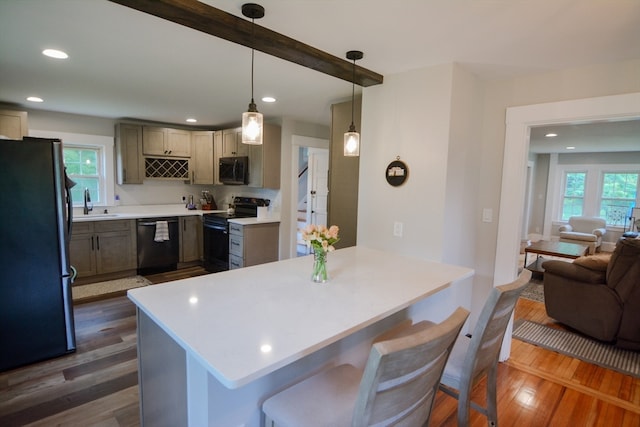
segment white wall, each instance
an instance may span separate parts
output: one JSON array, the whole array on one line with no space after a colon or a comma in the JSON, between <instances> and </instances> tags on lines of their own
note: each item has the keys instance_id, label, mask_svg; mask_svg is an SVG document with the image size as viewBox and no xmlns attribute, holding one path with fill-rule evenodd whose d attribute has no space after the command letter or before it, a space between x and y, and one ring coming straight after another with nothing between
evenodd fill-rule
<instances>
[{"instance_id":1,"label":"white wall","mask_svg":"<svg viewBox=\"0 0 640 427\"><path fill-rule=\"evenodd\" d=\"M636 92L640 92L640 59L615 64L597 65L502 80L478 80L458 65L444 65L387 76L383 85L364 88L363 103L358 243L377 248L470 266L475 269L474 292L516 273L517 265L496 266L496 251L498 244L498 227L501 220L519 224L522 206L518 206L518 214L508 218L499 218L507 107ZM400 187L390 187L384 179L383 170L398 155L409 165L410 175L407 183ZM460 216L455 214L461 206L470 212L469 230L451 234L446 230L460 225ZM404 238L397 238L392 236L394 220L404 222ZM508 172L506 178L517 186L524 171ZM484 207L493 210L493 222L485 223L480 220ZM483 303L482 292L476 292L473 307L480 307ZM500 267L509 271L507 275L497 278L494 270ZM454 177L456 171L466 175L447 185L446 180ZM519 249L519 230L513 236L515 248ZM509 200L504 202L518 205L521 200ZM522 133L522 144L528 135ZM469 167L471 158L477 163Z\"/></svg>"},{"instance_id":2,"label":"white wall","mask_svg":"<svg viewBox=\"0 0 640 427\"><path fill-rule=\"evenodd\" d=\"M360 157L360 175L357 244L433 260L443 260L445 228L445 208L447 161L449 147L451 98L453 71L453 65L444 65L385 77L385 84L364 88ZM397 187L390 186L385 179L385 171L388 164L398 157L407 164L409 175L404 184ZM403 237L393 237L394 222L403 223Z\"/></svg>"}]
</instances>

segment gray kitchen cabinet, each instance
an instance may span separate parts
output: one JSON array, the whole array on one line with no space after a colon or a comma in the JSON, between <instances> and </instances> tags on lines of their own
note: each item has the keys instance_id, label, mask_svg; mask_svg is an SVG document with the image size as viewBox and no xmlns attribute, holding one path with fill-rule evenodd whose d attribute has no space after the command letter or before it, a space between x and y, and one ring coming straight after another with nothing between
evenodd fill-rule
<instances>
[{"instance_id":1,"label":"gray kitchen cabinet","mask_svg":"<svg viewBox=\"0 0 640 427\"><path fill-rule=\"evenodd\" d=\"M70 253L70 261L76 270L78 279L103 274L113 273L135 269L137 265L137 246L135 230L135 220L110 220L106 221L80 222L74 223L73 230L69 245Z\"/></svg>"},{"instance_id":2,"label":"gray kitchen cabinet","mask_svg":"<svg viewBox=\"0 0 640 427\"><path fill-rule=\"evenodd\" d=\"M116 168L117 182L119 185L128 184L142 184L145 176L144 169L144 162L142 148L142 136L143 134L141 125L122 123L118 123L115 130L116 156Z\"/></svg>"},{"instance_id":3,"label":"gray kitchen cabinet","mask_svg":"<svg viewBox=\"0 0 640 427\"><path fill-rule=\"evenodd\" d=\"M281 129L281 127L271 124L264 124L263 145L247 145L249 148L249 174L248 187L280 189Z\"/></svg>"},{"instance_id":4,"label":"gray kitchen cabinet","mask_svg":"<svg viewBox=\"0 0 640 427\"><path fill-rule=\"evenodd\" d=\"M72 234L69 243L69 249L70 263L76 270L78 278L90 276L97 274L95 255L95 242L93 224L92 222L73 223Z\"/></svg>"},{"instance_id":5,"label":"gray kitchen cabinet","mask_svg":"<svg viewBox=\"0 0 640 427\"><path fill-rule=\"evenodd\" d=\"M214 184L214 141L215 131L194 131L191 136L192 144L192 155L190 164L192 168L191 173L191 184Z\"/></svg>"},{"instance_id":6,"label":"gray kitchen cabinet","mask_svg":"<svg viewBox=\"0 0 640 427\"><path fill-rule=\"evenodd\" d=\"M198 261L202 260L203 244L203 229L201 216L196 215L194 216L183 216L179 218L180 224L180 250L179 261L184 263Z\"/></svg>"},{"instance_id":7,"label":"gray kitchen cabinet","mask_svg":"<svg viewBox=\"0 0 640 427\"><path fill-rule=\"evenodd\" d=\"M281 130L279 126L265 123L264 128L263 145L250 145L241 143L241 128L227 129L222 131L222 136L221 141L215 143L215 165L218 166L220 157L229 157L248 156L249 162L248 187L263 188L280 189L280 183ZM220 184L218 174L216 170L215 175L215 184Z\"/></svg>"},{"instance_id":8,"label":"gray kitchen cabinet","mask_svg":"<svg viewBox=\"0 0 640 427\"><path fill-rule=\"evenodd\" d=\"M143 126L143 154L147 156L176 157L191 157L191 132L187 130L174 129L161 127Z\"/></svg>"},{"instance_id":9,"label":"gray kitchen cabinet","mask_svg":"<svg viewBox=\"0 0 640 427\"><path fill-rule=\"evenodd\" d=\"M27 112L10 110L0 110L0 135L12 139L22 139L23 137L28 135Z\"/></svg>"},{"instance_id":10,"label":"gray kitchen cabinet","mask_svg":"<svg viewBox=\"0 0 640 427\"><path fill-rule=\"evenodd\" d=\"M229 223L229 269L234 269L276 261L278 260L279 240L279 222L269 222L244 225Z\"/></svg>"},{"instance_id":11,"label":"gray kitchen cabinet","mask_svg":"<svg viewBox=\"0 0 640 427\"><path fill-rule=\"evenodd\" d=\"M249 145L242 143L242 133L241 128L235 128L231 129L226 129L222 131L222 149L220 157L230 157L249 156Z\"/></svg>"},{"instance_id":12,"label":"gray kitchen cabinet","mask_svg":"<svg viewBox=\"0 0 640 427\"><path fill-rule=\"evenodd\" d=\"M216 131L214 134L214 160L213 164L214 172L213 170L214 176L214 185L223 185L220 181L219 172L219 159L221 156L223 147L222 143L223 143L223 131Z\"/></svg>"}]
</instances>

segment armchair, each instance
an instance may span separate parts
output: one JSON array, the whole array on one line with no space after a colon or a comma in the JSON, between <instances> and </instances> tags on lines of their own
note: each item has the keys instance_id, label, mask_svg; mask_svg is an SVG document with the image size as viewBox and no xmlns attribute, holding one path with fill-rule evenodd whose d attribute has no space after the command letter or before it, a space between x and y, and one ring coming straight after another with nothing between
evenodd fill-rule
<instances>
[{"instance_id":1,"label":"armchair","mask_svg":"<svg viewBox=\"0 0 640 427\"><path fill-rule=\"evenodd\" d=\"M618 347L634 350L640 350L640 278L640 239L621 239L610 257L606 253L578 258L571 263L557 260L543 262L544 274L543 282L546 312L549 316L568 326L594 338L602 341L615 343Z\"/></svg>"},{"instance_id":2,"label":"armchair","mask_svg":"<svg viewBox=\"0 0 640 427\"><path fill-rule=\"evenodd\" d=\"M568 224L564 225L559 228L560 236L560 242L575 243L589 246L589 254L592 255L600 248L602 241L602 237L606 232L606 222L603 218L594 217L574 216L569 218Z\"/></svg>"}]
</instances>

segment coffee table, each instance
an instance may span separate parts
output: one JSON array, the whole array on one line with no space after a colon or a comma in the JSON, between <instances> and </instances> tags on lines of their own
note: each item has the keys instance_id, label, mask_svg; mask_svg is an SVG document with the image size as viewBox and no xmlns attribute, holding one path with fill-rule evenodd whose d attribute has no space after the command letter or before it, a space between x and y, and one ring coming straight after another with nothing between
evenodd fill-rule
<instances>
[{"instance_id":1,"label":"coffee table","mask_svg":"<svg viewBox=\"0 0 640 427\"><path fill-rule=\"evenodd\" d=\"M547 255L551 256L575 259L587 255L589 246L578 244L554 241L538 241L525 248L525 254L524 265L531 271L537 273L543 273L544 271L541 265L545 260L539 255ZM528 266L527 263L527 259L528 253L532 253L537 254L536 260Z\"/></svg>"}]
</instances>

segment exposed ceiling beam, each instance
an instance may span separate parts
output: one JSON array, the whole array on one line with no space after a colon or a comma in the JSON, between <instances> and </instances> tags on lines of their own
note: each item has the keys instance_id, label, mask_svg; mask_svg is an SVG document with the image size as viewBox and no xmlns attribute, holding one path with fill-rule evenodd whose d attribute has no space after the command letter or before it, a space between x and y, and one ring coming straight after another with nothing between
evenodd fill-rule
<instances>
[{"instance_id":1,"label":"exposed ceiling beam","mask_svg":"<svg viewBox=\"0 0 640 427\"><path fill-rule=\"evenodd\" d=\"M254 28L250 20L238 17L196 0L109 0L114 2L188 27L265 53L341 79L349 82L353 82L353 63L320 50L296 40L255 24ZM381 84L384 76L356 65L355 76L355 83L364 87Z\"/></svg>"}]
</instances>

